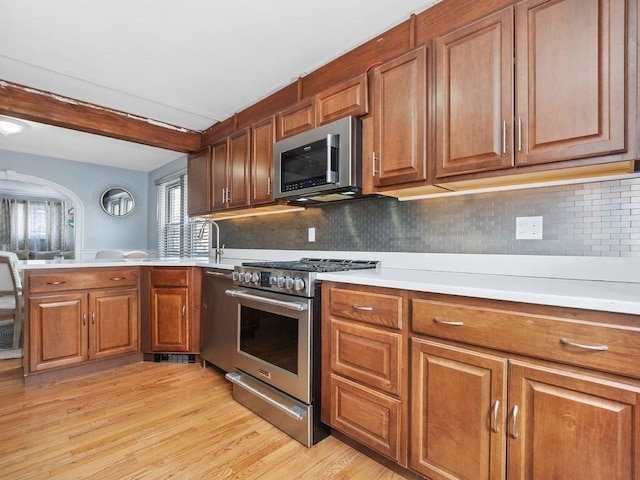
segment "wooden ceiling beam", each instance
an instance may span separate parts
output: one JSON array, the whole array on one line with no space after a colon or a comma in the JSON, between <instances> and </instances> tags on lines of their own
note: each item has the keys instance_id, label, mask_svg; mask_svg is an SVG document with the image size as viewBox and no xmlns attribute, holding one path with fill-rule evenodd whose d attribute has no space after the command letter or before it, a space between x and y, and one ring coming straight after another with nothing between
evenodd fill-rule
<instances>
[{"instance_id":1,"label":"wooden ceiling beam","mask_svg":"<svg viewBox=\"0 0 640 480\"><path fill-rule=\"evenodd\" d=\"M196 151L201 148L201 133L127 113L9 82L0 79L0 114L37 122L151 146L186 153Z\"/></svg>"}]
</instances>

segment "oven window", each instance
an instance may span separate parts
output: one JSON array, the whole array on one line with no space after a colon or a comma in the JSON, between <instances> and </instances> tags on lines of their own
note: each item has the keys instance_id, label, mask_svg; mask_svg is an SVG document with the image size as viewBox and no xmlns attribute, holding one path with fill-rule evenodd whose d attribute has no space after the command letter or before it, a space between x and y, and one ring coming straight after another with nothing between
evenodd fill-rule
<instances>
[{"instance_id":1,"label":"oven window","mask_svg":"<svg viewBox=\"0 0 640 480\"><path fill-rule=\"evenodd\" d=\"M298 371L298 318L294 318L278 315L244 306L241 306L240 350L264 361L277 366L297 375Z\"/></svg>"}]
</instances>

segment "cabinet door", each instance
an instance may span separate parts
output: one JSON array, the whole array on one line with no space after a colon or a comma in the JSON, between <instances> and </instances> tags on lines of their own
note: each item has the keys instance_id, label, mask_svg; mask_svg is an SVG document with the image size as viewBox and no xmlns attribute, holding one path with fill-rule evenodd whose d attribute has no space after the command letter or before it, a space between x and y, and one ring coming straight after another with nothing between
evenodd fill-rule
<instances>
[{"instance_id":1,"label":"cabinet door","mask_svg":"<svg viewBox=\"0 0 640 480\"><path fill-rule=\"evenodd\" d=\"M30 371L39 371L59 367L68 366L86 361L88 357L87 295L83 293L70 293L33 297L29 298L29 320L30 324L29 353L29 365Z\"/></svg>"},{"instance_id":2,"label":"cabinet door","mask_svg":"<svg viewBox=\"0 0 640 480\"><path fill-rule=\"evenodd\" d=\"M412 339L411 345L412 367L412 406L410 467L434 480L449 479L497 480L505 478L505 432L506 378L507 362L502 358L419 339ZM564 478L551 476L538 478Z\"/></svg>"},{"instance_id":3,"label":"cabinet door","mask_svg":"<svg viewBox=\"0 0 640 480\"><path fill-rule=\"evenodd\" d=\"M436 56L436 107L437 111L436 130L436 177L512 167L513 163L513 133L512 128L513 106L513 12L510 8L438 39L435 44Z\"/></svg>"},{"instance_id":4,"label":"cabinet door","mask_svg":"<svg viewBox=\"0 0 640 480\"><path fill-rule=\"evenodd\" d=\"M331 369L335 372L397 396L401 395L403 363L402 338L401 333L391 332L377 328L372 328L353 322L347 322L331 318Z\"/></svg>"},{"instance_id":5,"label":"cabinet door","mask_svg":"<svg viewBox=\"0 0 640 480\"><path fill-rule=\"evenodd\" d=\"M97 359L138 351L138 295L137 288L96 292L89 293L90 316L89 331L90 358Z\"/></svg>"},{"instance_id":6,"label":"cabinet door","mask_svg":"<svg viewBox=\"0 0 640 480\"><path fill-rule=\"evenodd\" d=\"M152 287L151 292L151 350L159 352L185 352L189 350L188 288L184 287L173 288L159 287Z\"/></svg>"},{"instance_id":7,"label":"cabinet door","mask_svg":"<svg viewBox=\"0 0 640 480\"><path fill-rule=\"evenodd\" d=\"M622 0L529 0L516 5L516 70L517 100L516 123L521 125L521 145L516 154L516 165L538 164L625 151L625 106L626 2Z\"/></svg>"},{"instance_id":8,"label":"cabinet door","mask_svg":"<svg viewBox=\"0 0 640 480\"><path fill-rule=\"evenodd\" d=\"M374 72L374 186L382 186L427 180L427 47L421 47L376 68Z\"/></svg>"},{"instance_id":9,"label":"cabinet door","mask_svg":"<svg viewBox=\"0 0 640 480\"><path fill-rule=\"evenodd\" d=\"M508 476L509 480L528 479L637 479L640 474L638 427L640 423L640 399L639 390L628 385L514 361L509 367Z\"/></svg>"},{"instance_id":10,"label":"cabinet door","mask_svg":"<svg viewBox=\"0 0 640 480\"><path fill-rule=\"evenodd\" d=\"M227 207L239 207L249 205L250 197L250 170L251 160L250 153L251 149L250 136L250 129L247 128L231 136L229 140L228 179L228 191L227 195L228 201Z\"/></svg>"},{"instance_id":11,"label":"cabinet door","mask_svg":"<svg viewBox=\"0 0 640 480\"><path fill-rule=\"evenodd\" d=\"M359 76L341 83L316 95L315 100L316 124L322 125L347 116L360 116L368 113L367 74L362 74Z\"/></svg>"},{"instance_id":12,"label":"cabinet door","mask_svg":"<svg viewBox=\"0 0 640 480\"><path fill-rule=\"evenodd\" d=\"M401 402L396 399L342 378L331 373L330 387L331 391L330 416L330 425L347 434L356 440L374 450L385 455L406 466L406 446L402 439L402 413Z\"/></svg>"},{"instance_id":13,"label":"cabinet door","mask_svg":"<svg viewBox=\"0 0 640 480\"><path fill-rule=\"evenodd\" d=\"M252 152L251 173L252 177L251 188L251 204L254 205L273 202L272 184L273 178L273 147L275 140L275 117L272 116L252 126Z\"/></svg>"},{"instance_id":14,"label":"cabinet door","mask_svg":"<svg viewBox=\"0 0 640 480\"><path fill-rule=\"evenodd\" d=\"M187 162L188 194L188 214L193 215L209 213L211 208L211 146L208 147L196 153L189 155Z\"/></svg>"},{"instance_id":15,"label":"cabinet door","mask_svg":"<svg viewBox=\"0 0 640 480\"><path fill-rule=\"evenodd\" d=\"M294 135L311 129L315 127L315 111L313 99L308 99L299 102L292 106L278 113L277 117L278 127L278 138L280 139Z\"/></svg>"},{"instance_id":16,"label":"cabinet door","mask_svg":"<svg viewBox=\"0 0 640 480\"><path fill-rule=\"evenodd\" d=\"M226 208L227 204L227 195L228 175L227 171L228 151L228 141L226 139L214 144L212 148L212 171L211 194L212 210L218 210Z\"/></svg>"}]
</instances>

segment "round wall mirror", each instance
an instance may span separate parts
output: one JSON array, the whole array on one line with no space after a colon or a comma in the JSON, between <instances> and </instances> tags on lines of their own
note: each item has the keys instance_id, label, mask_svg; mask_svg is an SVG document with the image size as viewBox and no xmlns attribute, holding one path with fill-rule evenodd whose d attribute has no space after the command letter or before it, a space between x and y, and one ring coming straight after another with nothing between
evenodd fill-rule
<instances>
[{"instance_id":1,"label":"round wall mirror","mask_svg":"<svg viewBox=\"0 0 640 480\"><path fill-rule=\"evenodd\" d=\"M103 210L108 214L115 217L125 216L131 213L134 207L134 199L132 194L128 191L122 188L116 187L112 187L103 192L100 203Z\"/></svg>"}]
</instances>

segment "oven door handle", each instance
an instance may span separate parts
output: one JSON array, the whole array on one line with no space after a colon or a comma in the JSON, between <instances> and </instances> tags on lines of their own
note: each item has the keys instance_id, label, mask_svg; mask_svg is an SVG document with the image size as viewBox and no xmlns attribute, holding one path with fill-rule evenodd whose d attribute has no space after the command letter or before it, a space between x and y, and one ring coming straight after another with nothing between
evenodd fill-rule
<instances>
[{"instance_id":1,"label":"oven door handle","mask_svg":"<svg viewBox=\"0 0 640 480\"><path fill-rule=\"evenodd\" d=\"M296 406L290 407L279 402L275 399L248 384L243 381L243 375L237 372L230 372L225 375L226 379L235 384L245 389L294 419L298 421L304 420L306 416L306 412L302 409Z\"/></svg>"},{"instance_id":2,"label":"oven door handle","mask_svg":"<svg viewBox=\"0 0 640 480\"><path fill-rule=\"evenodd\" d=\"M308 305L304 303L281 301L257 295L254 295L241 290L236 290L230 289L225 291L225 294L229 296L241 299L251 300L260 303L276 306L296 311L304 311L308 309Z\"/></svg>"}]
</instances>

